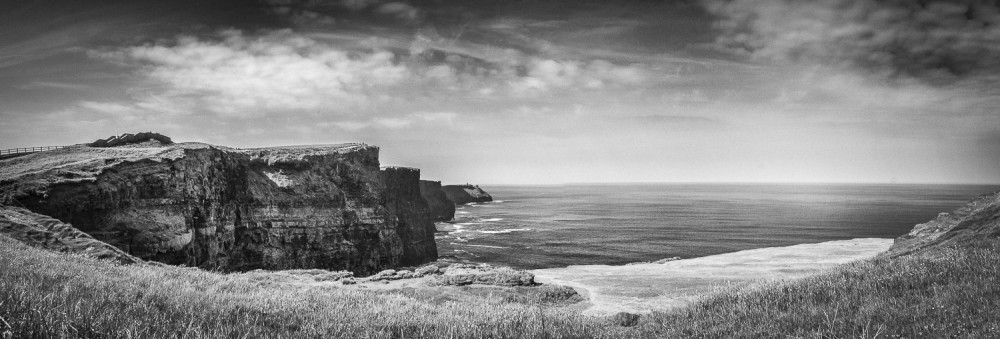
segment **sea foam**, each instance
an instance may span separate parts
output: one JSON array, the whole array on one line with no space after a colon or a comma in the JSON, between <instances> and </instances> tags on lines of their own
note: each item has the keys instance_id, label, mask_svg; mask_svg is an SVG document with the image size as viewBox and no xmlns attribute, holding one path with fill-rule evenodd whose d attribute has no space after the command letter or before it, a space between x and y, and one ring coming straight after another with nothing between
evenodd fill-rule
<instances>
[{"instance_id":1,"label":"sea foam","mask_svg":"<svg viewBox=\"0 0 1000 339\"><path fill-rule=\"evenodd\" d=\"M528 231L531 229L523 228L518 228L514 229L508 229L493 231L478 231L479 233L492 234L504 234L514 232L524 231Z\"/></svg>"},{"instance_id":2,"label":"sea foam","mask_svg":"<svg viewBox=\"0 0 1000 339\"><path fill-rule=\"evenodd\" d=\"M587 296L591 305L584 313L592 315L607 315L619 312L646 313L658 310L666 310L686 305L700 296L716 291L721 287L782 279L794 279L816 274L840 264L873 257L889 248L893 244L893 239L865 238L779 247L763 248L666 262L661 264L648 263L620 266L598 265L580 265L558 268L532 270L538 282L570 286Z\"/></svg>"}]
</instances>

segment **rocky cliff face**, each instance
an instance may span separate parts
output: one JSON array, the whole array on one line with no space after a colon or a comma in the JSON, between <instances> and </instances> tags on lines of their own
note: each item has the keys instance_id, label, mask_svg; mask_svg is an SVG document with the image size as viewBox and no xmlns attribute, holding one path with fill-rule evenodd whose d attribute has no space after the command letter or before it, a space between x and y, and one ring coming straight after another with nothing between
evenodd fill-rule
<instances>
[{"instance_id":1,"label":"rocky cliff face","mask_svg":"<svg viewBox=\"0 0 1000 339\"><path fill-rule=\"evenodd\" d=\"M1000 237L1000 192L992 194L981 196L951 213L942 213L935 219L926 223L916 225L912 231L907 234L897 238L890 250L882 255L889 256L896 256L914 253L926 248L943 245L955 244L979 238L995 238Z\"/></svg>"},{"instance_id":2,"label":"rocky cliff face","mask_svg":"<svg viewBox=\"0 0 1000 339\"><path fill-rule=\"evenodd\" d=\"M455 203L449 200L447 196L442 189L441 181L432 181L420 180L420 193L423 199L427 202L431 216L434 221L449 221L454 219L455 211Z\"/></svg>"},{"instance_id":3,"label":"rocky cliff face","mask_svg":"<svg viewBox=\"0 0 1000 339\"><path fill-rule=\"evenodd\" d=\"M436 260L437 255L433 237L434 227L419 191L419 170L379 169L378 147L356 144L333 146L293 147L240 150L197 144L176 144L172 146L99 149L81 146L6 160L0 174L0 202L24 206L34 212L51 216L140 258L167 263L225 270L320 268L369 274L387 268Z\"/></svg>"},{"instance_id":4,"label":"rocky cliff face","mask_svg":"<svg viewBox=\"0 0 1000 339\"><path fill-rule=\"evenodd\" d=\"M493 200L490 194L481 189L479 186L467 185L448 185L441 187L449 200L456 204L465 204L475 202L487 202Z\"/></svg>"},{"instance_id":5,"label":"rocky cliff face","mask_svg":"<svg viewBox=\"0 0 1000 339\"><path fill-rule=\"evenodd\" d=\"M382 170L383 181L387 188L385 205L390 213L398 217L397 232L404 244L402 257L400 263L404 265L415 265L427 262L426 258L437 258L437 250L434 235L436 231L430 211L426 202L421 195L420 184L420 173L418 169L402 167L389 167Z\"/></svg>"}]
</instances>

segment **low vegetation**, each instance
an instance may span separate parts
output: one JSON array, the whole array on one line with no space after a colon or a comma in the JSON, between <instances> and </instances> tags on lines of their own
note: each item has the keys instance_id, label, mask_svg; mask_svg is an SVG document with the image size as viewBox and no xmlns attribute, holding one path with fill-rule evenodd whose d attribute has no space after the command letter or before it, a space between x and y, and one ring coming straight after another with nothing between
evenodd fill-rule
<instances>
[{"instance_id":1,"label":"low vegetation","mask_svg":"<svg viewBox=\"0 0 1000 339\"><path fill-rule=\"evenodd\" d=\"M957 247L936 248L919 254L894 258L880 258L843 265L826 274L795 281L726 291L705 299L697 304L677 312L655 314L644 319L649 327L659 329L672 336L717 337L874 338L914 338L995 337L1000 331L1000 315L994 311L1000 307L1000 244L995 240L980 240Z\"/></svg>"},{"instance_id":2,"label":"low vegetation","mask_svg":"<svg viewBox=\"0 0 1000 339\"><path fill-rule=\"evenodd\" d=\"M113 263L80 256L58 254L28 247L4 236L0 236L0 313L15 338L61 338L66 337L111 338L359 338L431 337L460 338L619 337L601 324L567 311L512 300L503 295L454 294L455 299L434 303L409 291L368 291L357 288L346 288L338 283L304 283L293 275L256 272L237 274L219 274L192 268L139 265L121 266Z\"/></svg>"},{"instance_id":3,"label":"low vegetation","mask_svg":"<svg viewBox=\"0 0 1000 339\"><path fill-rule=\"evenodd\" d=\"M800 280L723 291L687 308L626 319L585 317L561 305L577 300L575 294L557 286L499 288L478 286L410 288L395 290L372 290L309 278L316 274L261 272L221 274L190 268L139 265L123 266L86 257L54 253L29 247L0 235L0 334L9 330L14 338L282 338L402 338L425 337L458 338L556 338L731 337L818 338L987 337L1000 332L1000 318L995 312L1000 303L1000 245L994 240L981 240L958 247L939 248L899 258L880 258L842 266L825 274Z\"/></svg>"}]
</instances>

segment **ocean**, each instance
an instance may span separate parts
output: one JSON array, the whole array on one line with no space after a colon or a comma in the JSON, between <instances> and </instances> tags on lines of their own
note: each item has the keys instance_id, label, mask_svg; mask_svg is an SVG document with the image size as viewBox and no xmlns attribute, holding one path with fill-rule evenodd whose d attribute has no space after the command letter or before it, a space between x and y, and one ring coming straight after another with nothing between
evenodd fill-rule
<instances>
[{"instance_id":1,"label":"ocean","mask_svg":"<svg viewBox=\"0 0 1000 339\"><path fill-rule=\"evenodd\" d=\"M608 184L604 185L521 186L483 186L494 198L495 202L458 206L454 222L438 223L437 243L440 257L445 261L483 263L526 269L558 268L573 265L619 265L677 257L685 259L755 249L861 238L894 238L908 232L914 225L931 220L939 213L951 211L978 195L1000 191L1000 186L966 185L756 184Z\"/></svg>"}]
</instances>

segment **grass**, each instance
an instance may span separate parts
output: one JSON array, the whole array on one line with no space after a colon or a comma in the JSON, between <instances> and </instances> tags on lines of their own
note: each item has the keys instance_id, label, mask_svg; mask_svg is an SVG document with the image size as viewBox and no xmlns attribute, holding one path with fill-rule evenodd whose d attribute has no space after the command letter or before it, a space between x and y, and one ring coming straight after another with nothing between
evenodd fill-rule
<instances>
[{"instance_id":1,"label":"grass","mask_svg":"<svg viewBox=\"0 0 1000 339\"><path fill-rule=\"evenodd\" d=\"M42 251L0 236L0 333L11 330L14 338L399 338L434 337L447 338L562 338L729 337L818 338L987 337L1000 332L1000 317L994 313L1000 303L1000 245L994 240L983 240L892 259L880 258L846 265L812 278L723 291L685 309L643 316L635 327L616 326L610 319L585 317L551 304L570 297L555 287L544 290L521 287L491 290L473 286L373 291L319 282L297 274L266 272L221 274L189 268L150 266L120 266L106 261Z\"/></svg>"},{"instance_id":2,"label":"grass","mask_svg":"<svg viewBox=\"0 0 1000 339\"><path fill-rule=\"evenodd\" d=\"M907 338L991 337L1000 332L1000 316L995 311L1000 305L1000 245L995 239L965 243L961 248L952 247L938 248L920 254L891 259L881 258L844 265L828 273L800 280L728 291L715 295L679 312L656 314L644 320L653 323L670 335L702 337L778 337L817 338Z\"/></svg>"},{"instance_id":3,"label":"grass","mask_svg":"<svg viewBox=\"0 0 1000 339\"><path fill-rule=\"evenodd\" d=\"M191 268L148 266L124 266L85 257L56 254L25 246L0 235L0 316L11 326L15 338L280 338L393 338L416 337L469 338L519 338L614 337L614 331L605 331L600 325L580 316L534 305L510 302L500 297L480 297L476 301L432 303L400 293L391 293L343 288L335 284L301 284L287 275L263 273L219 274Z\"/></svg>"}]
</instances>

